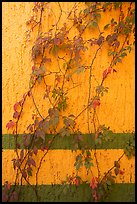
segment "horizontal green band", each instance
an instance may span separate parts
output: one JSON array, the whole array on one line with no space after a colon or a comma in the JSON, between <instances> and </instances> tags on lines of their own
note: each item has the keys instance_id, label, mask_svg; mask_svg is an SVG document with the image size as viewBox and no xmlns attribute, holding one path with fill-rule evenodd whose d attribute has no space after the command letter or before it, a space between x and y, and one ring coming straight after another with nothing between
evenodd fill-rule
<instances>
[{"instance_id":1,"label":"horizontal green band","mask_svg":"<svg viewBox=\"0 0 137 204\"><path fill-rule=\"evenodd\" d=\"M94 149L95 147L95 143L94 134L82 134L83 138L81 142L80 140L77 146L75 144L76 140L76 136L75 135L65 136L63 138L58 135L57 136L54 140L52 144L50 149L71 149L69 150L77 149L81 149L81 147L83 143L88 144L88 146L84 148L90 149ZM102 140L101 144L97 144L96 147L98 149L124 149L126 145L130 138L134 136L134 133L109 133L109 139L108 141ZM5 149L14 149L15 147L15 135L9 134L3 134L2 137L2 148ZM49 140L51 140L52 139L54 135L50 134L47 134L45 138L45 144L47 145ZM22 134L19 135L17 140L20 145L20 148L24 148L23 145Z\"/></svg>"},{"instance_id":2,"label":"horizontal green band","mask_svg":"<svg viewBox=\"0 0 137 204\"><path fill-rule=\"evenodd\" d=\"M77 187L73 185L65 185L67 186L61 185L38 185L37 187L37 191L40 198L39 202L92 202L91 191L89 184L81 184ZM109 193L108 197L103 200L105 202L135 202L135 184L132 184L123 183L119 184L113 184L112 189ZM18 191L20 187L21 193L19 197L19 202L38 202L36 198L36 195L32 187L28 186L16 186L16 188L17 192Z\"/></svg>"}]
</instances>

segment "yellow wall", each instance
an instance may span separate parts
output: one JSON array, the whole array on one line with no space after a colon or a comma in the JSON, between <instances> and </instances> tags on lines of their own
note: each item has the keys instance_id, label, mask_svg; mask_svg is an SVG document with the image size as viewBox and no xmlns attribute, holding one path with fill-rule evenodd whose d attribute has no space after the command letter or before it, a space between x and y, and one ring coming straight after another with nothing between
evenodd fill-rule
<instances>
[{"instance_id":1,"label":"yellow wall","mask_svg":"<svg viewBox=\"0 0 137 204\"><path fill-rule=\"evenodd\" d=\"M2 134L12 133L7 131L6 126L7 122L11 119L14 111L13 106L15 102L21 100L22 96L29 88L29 80L31 72L31 68L33 64L31 60L31 50L34 42L25 42L25 33L28 28L26 22L32 14L33 3L29 2L3 2L2 5ZM109 92L102 97L100 107L97 109L101 124L105 124L110 127L111 130L117 133L128 132L133 132L135 128L134 114L135 106L135 65L134 67L135 59L134 49L128 56L124 58L122 64L118 64L116 67L117 72L110 75L106 80L104 84L105 86L109 87ZM77 82L81 83L81 86L71 90L69 93L69 106L66 112L76 115L83 109L84 104L87 104L88 96L88 72L78 75L73 76ZM109 65L110 59L107 54L107 44L105 49L103 48L99 53L98 60L96 60L93 69L93 74L95 74L100 82L101 80L103 71ZM23 115L20 124L19 132L23 134L23 131L31 121L31 116L35 108L31 99L27 100L24 109ZM8 179L11 171L11 158L14 153L13 150L4 150L3 155L3 182ZM45 100L44 104L42 99L44 91L42 85L36 87L34 91L36 102L40 108L43 103L43 107L40 110L45 117L49 106L49 102ZM46 30L54 22L55 18L51 9L53 9L57 17L59 16L59 11L55 2L53 2L47 11L45 18L47 23L46 26ZM87 131L87 112L85 112L78 120L80 130L85 134ZM107 24L108 20L112 18L112 15L118 18L118 14L115 12L110 12L108 18L105 18L105 14L102 18L100 26ZM84 55L84 60L86 64L92 58L96 48L96 46L91 49L88 55ZM74 160L71 151L61 150L65 152L63 154L59 149L60 158L65 153L70 163ZM61 2L62 7L68 12L73 6L75 2ZM125 182L129 182L130 171L134 176L134 168L129 168L125 177ZM49 183L54 179L51 178L52 172L51 170L49 178L43 182ZM60 22L61 25L66 17L64 12ZM113 151L109 154L119 156L119 151L116 150L115 155ZM128 166L128 162L125 158L126 164L123 162L122 168ZM92 34L89 32L84 34L84 37L87 38ZM56 62L53 67L47 68L52 70L56 69ZM52 163L56 162L56 157L53 156ZM129 161L134 167L134 159ZM76 30L72 30L70 35L75 34ZM48 84L52 84L52 80L49 78ZM55 173L57 168L55 164L53 172ZM93 89L96 85L94 79L93 80ZM63 167L65 173L66 171L66 163ZM104 168L104 163L102 163L100 168ZM73 170L73 164L70 168L70 172ZM57 174L56 177L58 182L59 182ZM56 155L55 149L54 152L54 156ZM96 32L92 33L96 36ZM100 154L103 156L104 152ZM52 152L50 156L52 159ZM11 178L10 178L13 183L12 176ZM134 183L134 177L132 181ZM126 12L126 5L125 10Z\"/></svg>"},{"instance_id":2,"label":"yellow wall","mask_svg":"<svg viewBox=\"0 0 137 204\"><path fill-rule=\"evenodd\" d=\"M31 49L33 45L33 41L26 44L25 39L25 32L29 29L26 26L26 21L31 17L33 3L18 2L20 3L12 2L4 2L2 5L2 43L2 92L2 103L3 101L2 110L2 128L3 134L8 133L5 126L9 119L12 119L13 111L13 106L15 102L21 100L23 94L28 90L32 64L31 57ZM123 63L116 66L117 72L110 75L103 84L109 87L109 91L101 100L101 105L98 111L98 115L100 119L100 123L110 126L111 130L115 132L134 131L135 90L135 80L134 76L135 72L134 65L135 59L134 50L123 59ZM82 109L84 104L87 104L88 90L88 72L85 72L85 74L75 75L75 81L81 83L81 86L71 90L69 94L70 98L69 102L70 104L67 110L68 113L74 113L76 116ZM98 80L101 81L102 73L105 68L109 65L110 59L107 55L107 49L103 49L99 53L99 60L95 60L93 71L96 75ZM31 114L34 109L33 103L30 99L26 104L22 122L20 129L20 134L31 119ZM78 119L79 126L82 132L87 132L87 114L86 112ZM54 18L50 7L54 8L54 12L58 14L60 9L55 9L56 3L52 3L49 7L49 18L46 15L46 22L51 23L53 22ZM89 53L89 57L84 55L84 61L89 63L89 59L92 59L92 54L97 49L95 45ZM36 94L36 104L41 108L42 99L42 95ZM45 116L48 109L49 102L45 100L42 111ZM62 2L61 4L65 10L72 7L74 3L68 3ZM105 25L109 20L102 16L101 26ZM35 91L43 93L42 86L39 86ZM107 17L111 19L112 15L117 17L116 13L109 13L111 14ZM71 35L77 31L73 29ZM93 78L93 87L96 85ZM63 15L61 23L65 17ZM89 33L85 34L85 35L89 37ZM50 66L50 70L55 68ZM77 107L73 106L77 102ZM52 65L56 67L56 64ZM49 80L49 86L51 81ZM50 18L50 21L47 20Z\"/></svg>"}]
</instances>

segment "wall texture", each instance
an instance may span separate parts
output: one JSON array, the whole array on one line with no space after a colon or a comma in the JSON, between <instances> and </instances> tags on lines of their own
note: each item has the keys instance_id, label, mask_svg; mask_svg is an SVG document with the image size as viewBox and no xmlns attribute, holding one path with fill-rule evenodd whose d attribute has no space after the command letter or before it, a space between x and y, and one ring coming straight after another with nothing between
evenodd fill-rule
<instances>
[{"instance_id":1,"label":"wall texture","mask_svg":"<svg viewBox=\"0 0 137 204\"><path fill-rule=\"evenodd\" d=\"M28 90L32 64L31 57L31 50L33 43L33 39L28 42L25 41L25 33L28 29L26 22L32 14L33 3L29 2L3 2L2 5L2 132L3 136L2 173L2 184L4 184L8 179L13 186L15 174L11 160L15 157L14 148L14 136L6 129L6 125L9 120L12 119L13 112L13 106L15 102L20 100L23 94ZM108 93L103 96L98 112L98 116L100 119L100 123L106 124L114 132L110 136L116 139L114 143L108 145L109 147L102 146L97 149L97 154L99 158L100 168L103 174L107 169L113 165L113 161L117 159L123 150L126 142L135 130L134 112L135 110L135 70L134 62L135 64L134 50L123 59L123 63L117 65L117 72L114 73L106 79L105 84L109 89ZM71 193L60 195L62 190L60 184L66 177L66 175L75 172L73 165L77 153L71 151L72 147L71 143L72 139L71 137L60 141L56 141L53 148L46 157L46 161L43 165L41 169L38 183L42 201L88 201L89 197L89 192L87 186L80 186L78 191L73 196ZM108 201L134 201L135 162L133 157L129 161L125 155L121 161L121 168L125 170L125 174L117 177L117 178L114 190L108 199ZM88 75L87 72L80 75L75 76L75 81L81 83L81 86L71 90L70 93L69 106L67 110L67 114L72 113L75 115L80 112L88 98ZM97 75L99 81L101 80L102 72L109 64L109 58L107 54L107 46L106 49L101 50L99 54L99 60L96 60L94 66L93 73ZM31 120L31 115L34 111L33 101L29 100L26 103L22 119L20 123L19 130L20 135L22 135L24 128L28 125ZM47 30L55 20L55 17L52 12L52 8L56 14L56 19L59 15L59 10L55 2L53 2L44 17L46 23L43 29ZM34 91L36 94L36 103L39 103L40 108L42 104L41 114L46 115L50 105L48 101L42 102L42 98L41 96L44 91L40 85ZM22 194L21 201L35 201L35 197L24 181L22 188ZM86 138L87 128L87 113L84 113L78 120L80 130L84 133ZM114 18L118 18L118 12L110 12L107 18L102 15L101 29L114 15ZM69 11L73 6L75 2L61 2L61 6L65 11ZM82 168L80 174L83 179L87 179L90 183L91 174L87 175ZM89 61L90 58L92 58L94 50L91 50L88 56L84 56L85 63ZM64 11L60 21L60 25L63 24L66 15ZM43 152L39 151L37 160L39 163L39 158L42 156ZM50 70L56 70L56 62L52 68L49 64ZM35 182L33 177L29 180L33 186ZM85 38L89 37L90 33L85 33ZM48 79L48 83L52 85L52 79ZM125 2L125 12L127 12L127 5ZM72 30L70 35L73 35L76 31ZM96 84L93 78L93 89ZM95 175L97 172L96 166L94 167ZM94 154L94 150L91 149L91 154ZM92 35L98 35L94 31ZM51 183L56 185L52 187Z\"/></svg>"}]
</instances>

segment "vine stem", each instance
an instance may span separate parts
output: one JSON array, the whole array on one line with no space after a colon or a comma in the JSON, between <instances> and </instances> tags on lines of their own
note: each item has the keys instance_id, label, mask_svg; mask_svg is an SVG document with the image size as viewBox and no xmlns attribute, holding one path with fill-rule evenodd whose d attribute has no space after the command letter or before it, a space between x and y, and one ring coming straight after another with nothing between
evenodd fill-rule
<instances>
[{"instance_id":1,"label":"vine stem","mask_svg":"<svg viewBox=\"0 0 137 204\"><path fill-rule=\"evenodd\" d=\"M92 72L93 64L99 51L101 48L100 46L96 51L91 63L90 67L89 80L89 92L88 99L88 103L89 105L91 94L91 84ZM90 134L90 130L89 119L89 110L87 109L88 123L88 130Z\"/></svg>"},{"instance_id":2,"label":"vine stem","mask_svg":"<svg viewBox=\"0 0 137 204\"><path fill-rule=\"evenodd\" d=\"M107 177L107 176L115 167L115 165L114 165L107 171L108 172L104 174L106 175L104 175L99 183L103 183L102 182L105 177ZM119 162L123 157L125 155L124 151L117 161Z\"/></svg>"}]
</instances>

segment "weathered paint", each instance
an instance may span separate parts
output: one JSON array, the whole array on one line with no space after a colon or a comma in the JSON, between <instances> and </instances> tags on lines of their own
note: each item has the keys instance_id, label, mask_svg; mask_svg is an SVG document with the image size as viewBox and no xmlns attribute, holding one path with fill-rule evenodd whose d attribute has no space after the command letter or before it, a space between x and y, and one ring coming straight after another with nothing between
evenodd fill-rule
<instances>
[{"instance_id":1,"label":"weathered paint","mask_svg":"<svg viewBox=\"0 0 137 204\"><path fill-rule=\"evenodd\" d=\"M32 61L31 60L31 49L33 45L33 40L28 43L25 42L25 31L27 30L26 21L30 18L32 11L33 3L29 2L3 2L2 6L2 74L2 130L3 134L12 133L6 129L6 123L12 118L13 112L13 105L22 98L23 95L29 87L29 80L31 72ZM102 97L100 107L97 109L101 124L106 124L114 133L134 132L135 126L134 116L135 106L135 80L134 76L135 72L134 65L135 59L134 50L124 59L122 64L118 64L116 68L117 72L110 75L103 84L109 88L109 92ZM47 163L43 163L39 177L39 184L49 184L54 183L58 184L65 178L67 173L71 174L74 169L73 165L75 156L75 153L70 150L59 150L50 150L50 152L45 159L47 159ZM69 94L69 106L67 110L67 114L72 113L76 115L82 110L88 99L88 72L74 76L75 81L82 84L81 86L71 90ZM2 182L9 180L13 185L13 179L15 175L11 160L14 156L14 151L9 149L3 150L2 167L3 173L2 178ZM114 160L118 159L118 158L123 151L122 149L116 150L97 150L100 166L103 172L113 165ZM125 174L115 180L119 183L134 183L135 181L134 159L129 160L124 156L121 161L121 168L125 168ZM93 72L97 77L100 82L101 80L103 70L107 68L110 60L107 54L107 44L106 49L102 48L99 52L99 60L96 60L93 68ZM19 129L21 135L31 120L31 115L34 111L34 106L31 98L27 99ZM36 103L37 103L40 108L42 106L41 112L45 117L49 106L49 102L45 100L42 104L42 98L44 91L41 84L34 89ZM52 2L47 11L48 11L45 16L46 23L44 29L48 29L55 21L55 17L50 9L53 8L57 18L60 15L59 10L55 2ZM120 196L115 196L120 190L123 194L128 189L133 195L130 197L134 197L134 191L124 187L126 190L116 187L116 191L113 196L110 196L110 201L125 201L129 200ZM84 133L87 133L87 113L85 112L78 120L80 130ZM118 12L109 12L107 19L106 15L102 15L101 28L113 17L118 18ZM62 7L68 12L73 6L75 2L61 2ZM91 60L96 49L96 45L87 56L84 55L84 62L89 63L90 58ZM90 182L91 175L87 176L85 171L81 169L80 174ZM89 38L92 32L84 33L84 38ZM63 21L66 17L64 12L59 24L63 24ZM24 198L32 201L30 193ZM52 77L46 80L48 84L52 83ZM49 64L50 69L55 70L56 68L56 62L52 68ZM95 80L92 77L93 89L96 84ZM44 200L50 201L50 196L47 195L47 198L42 198ZM76 30L72 30L70 34L72 37ZM96 31L93 31L92 36L97 35ZM125 13L127 10L127 3L125 3ZM58 189L55 189L54 194L57 195ZM37 160L40 156L44 153L39 153ZM34 178L31 178L31 182L34 183ZM36 37L36 33L34 30L34 37ZM23 186L25 194L27 191ZM77 108L74 106L77 102ZM97 173L96 169L94 168L95 173ZM44 196L42 192L41 194L42 197ZM81 200L85 198L82 197Z\"/></svg>"}]
</instances>

